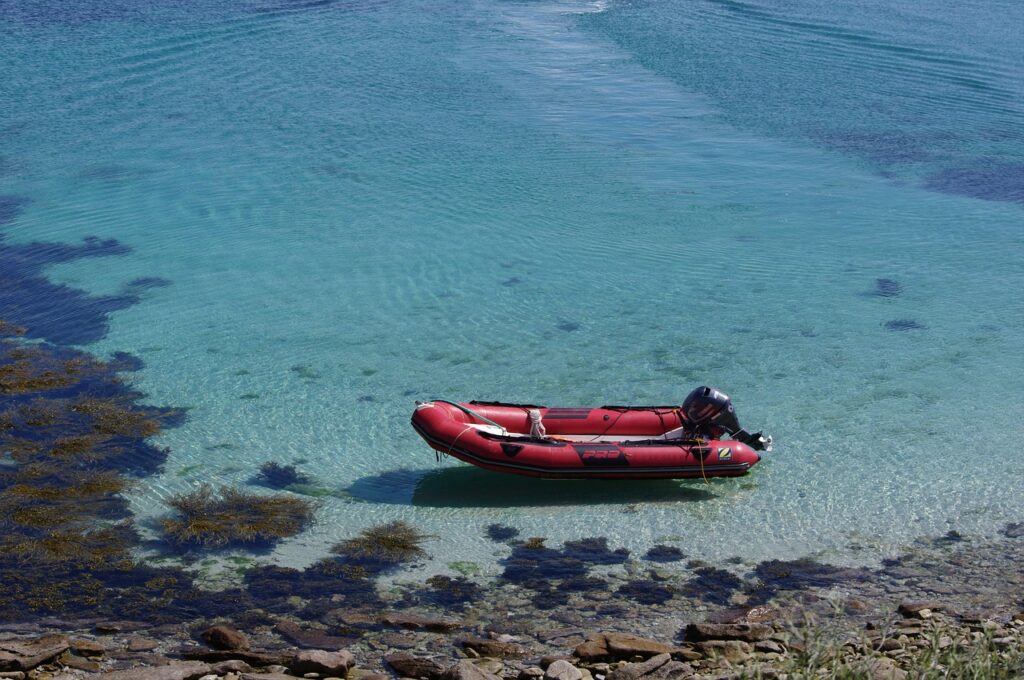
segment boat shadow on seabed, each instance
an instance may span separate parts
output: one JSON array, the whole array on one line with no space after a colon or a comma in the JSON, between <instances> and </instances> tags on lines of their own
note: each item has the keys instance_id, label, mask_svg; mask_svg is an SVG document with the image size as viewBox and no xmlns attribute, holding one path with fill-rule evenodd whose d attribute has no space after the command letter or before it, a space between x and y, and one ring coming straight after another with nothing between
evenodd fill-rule
<instances>
[{"instance_id":1,"label":"boat shadow on seabed","mask_svg":"<svg viewBox=\"0 0 1024 680\"><path fill-rule=\"evenodd\" d=\"M661 502L697 502L717 498L713 485L706 485L700 480L555 480L499 474L469 466L424 470L393 470L357 479L347 490L352 498L369 502L410 505L420 507L536 507L566 505L622 504Z\"/></svg>"}]
</instances>

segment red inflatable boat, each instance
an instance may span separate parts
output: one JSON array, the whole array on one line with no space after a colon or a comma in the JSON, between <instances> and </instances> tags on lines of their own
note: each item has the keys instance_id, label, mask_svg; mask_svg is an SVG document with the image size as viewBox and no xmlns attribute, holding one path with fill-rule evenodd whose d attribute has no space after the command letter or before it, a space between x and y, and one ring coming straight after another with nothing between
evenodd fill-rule
<instances>
[{"instance_id":1,"label":"red inflatable boat","mask_svg":"<svg viewBox=\"0 0 1024 680\"><path fill-rule=\"evenodd\" d=\"M556 408L477 401L462 403L438 400L418 404L412 418L413 428L437 451L489 470L556 479L613 478L691 478L743 475L762 458L756 450L770 450L771 438L746 432L740 428L727 395L703 386L694 391L682 406L571 408Z\"/></svg>"}]
</instances>

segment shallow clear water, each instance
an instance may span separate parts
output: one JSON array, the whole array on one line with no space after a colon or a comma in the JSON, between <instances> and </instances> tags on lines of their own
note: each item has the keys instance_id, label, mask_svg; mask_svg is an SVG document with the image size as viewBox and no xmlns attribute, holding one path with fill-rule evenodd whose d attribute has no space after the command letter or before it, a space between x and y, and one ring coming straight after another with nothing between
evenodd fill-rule
<instances>
[{"instance_id":1,"label":"shallow clear water","mask_svg":"<svg viewBox=\"0 0 1024 680\"><path fill-rule=\"evenodd\" d=\"M164 513L163 498L203 482L247 484L264 460L292 461L337 495L321 498L317 526L276 549L273 560L302 566L366 525L402 517L435 536L429 548L437 560L494 560L482 527L496 521L556 539L596 535L639 551L669 541L694 558L755 560L813 554L841 559L884 554L917 536L949 531L988 533L1022 515L1024 377L1024 116L1024 10L1016 3L973 2L923 10L914 3L861 3L854 9L806 0L783 3L695 2L193 2L171 8L110 3L89 10L23 1L0 5L5 78L0 79L0 194L29 200L0 203L7 244L115 237L132 252L51 265L49 278L96 295L137 295L111 312L106 334L54 310L50 337L103 354L131 351L147 364L135 380L153 403L190 407L189 423L160 437L172 452L164 474L133 489L132 506L144 518ZM436 397L575 405L676 402L701 382L729 391L745 425L774 433L778 447L746 478L713 482L601 484L520 480L436 460L407 424L415 400Z\"/></svg>"}]
</instances>

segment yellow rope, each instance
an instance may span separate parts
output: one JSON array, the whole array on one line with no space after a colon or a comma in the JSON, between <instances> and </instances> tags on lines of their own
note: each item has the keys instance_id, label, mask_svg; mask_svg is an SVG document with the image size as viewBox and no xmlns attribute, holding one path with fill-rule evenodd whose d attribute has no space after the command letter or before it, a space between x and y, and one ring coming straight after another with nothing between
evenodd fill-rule
<instances>
[{"instance_id":1,"label":"yellow rope","mask_svg":"<svg viewBox=\"0 0 1024 680\"><path fill-rule=\"evenodd\" d=\"M706 475L704 468L704 457L698 453L697 456L700 461L701 473L704 481L707 485L711 485ZM701 446L706 442L701 439L697 439L698 445L698 452ZM710 446L708 449L708 453L710 453Z\"/></svg>"}]
</instances>

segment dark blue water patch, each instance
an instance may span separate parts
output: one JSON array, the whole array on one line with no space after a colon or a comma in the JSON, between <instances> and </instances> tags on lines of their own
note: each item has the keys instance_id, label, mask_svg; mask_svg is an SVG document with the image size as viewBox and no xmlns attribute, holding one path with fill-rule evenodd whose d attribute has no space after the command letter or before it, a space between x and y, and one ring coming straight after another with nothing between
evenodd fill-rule
<instances>
[{"instance_id":1,"label":"dark blue water patch","mask_svg":"<svg viewBox=\"0 0 1024 680\"><path fill-rule=\"evenodd\" d=\"M421 605L427 605L447 610L460 612L481 599L483 592L478 584L462 576L455 578L443 575L436 575L427 579L424 586L408 593L404 599L396 604L400 608L405 608Z\"/></svg>"},{"instance_id":2,"label":"dark blue water patch","mask_svg":"<svg viewBox=\"0 0 1024 680\"><path fill-rule=\"evenodd\" d=\"M877 278L875 281L875 286L871 294L876 297L890 298L899 296L902 292L902 286L895 279L887 278Z\"/></svg>"},{"instance_id":3,"label":"dark blue water patch","mask_svg":"<svg viewBox=\"0 0 1024 680\"><path fill-rule=\"evenodd\" d=\"M531 599L531 602L536 609L543 611L551 611L567 606L569 599L569 593L559 588L543 588L538 590Z\"/></svg>"},{"instance_id":4,"label":"dark blue water patch","mask_svg":"<svg viewBox=\"0 0 1024 680\"><path fill-rule=\"evenodd\" d=\"M875 578L869 570L858 568L840 568L805 558L791 561L773 560L762 562L755 567L754 574L758 580L758 585L751 590L750 603L755 604L763 604L781 591L792 591L810 588L826 588L846 582L862 582Z\"/></svg>"},{"instance_id":5,"label":"dark blue water patch","mask_svg":"<svg viewBox=\"0 0 1024 680\"><path fill-rule=\"evenodd\" d=\"M265 16L272 16L315 11L335 10L346 11L364 11L372 9L384 4L386 0L294 0L290 2L279 2L274 4L257 7L253 12Z\"/></svg>"},{"instance_id":6,"label":"dark blue water patch","mask_svg":"<svg viewBox=\"0 0 1024 680\"><path fill-rule=\"evenodd\" d=\"M577 322L571 321L560 321L556 326L557 329L566 332L573 332L577 331L581 328L581 324Z\"/></svg>"},{"instance_id":7,"label":"dark blue water patch","mask_svg":"<svg viewBox=\"0 0 1024 680\"><path fill-rule=\"evenodd\" d=\"M663 604L671 599L674 595L672 588L663 583L650 580L632 580L624 584L616 591L617 595L635 602L646 605Z\"/></svg>"},{"instance_id":8,"label":"dark blue water patch","mask_svg":"<svg viewBox=\"0 0 1024 680\"><path fill-rule=\"evenodd\" d=\"M1008 523L1001 531L1002 534L1008 538L1018 539L1019 538L1024 538L1024 522L1019 522L1017 523Z\"/></svg>"},{"instance_id":9,"label":"dark blue water patch","mask_svg":"<svg viewBox=\"0 0 1024 680\"><path fill-rule=\"evenodd\" d=\"M74 26L99 22L120 21L139 15L140 6L145 4L126 0L113 0L109 2L63 2L59 0L37 0L30 2L0 2L0 22L7 24L18 24L34 27L44 27L58 25L69 25Z\"/></svg>"},{"instance_id":10,"label":"dark blue water patch","mask_svg":"<svg viewBox=\"0 0 1024 680\"><path fill-rule=\"evenodd\" d=\"M711 604L723 605L728 604L733 593L743 587L743 581L732 572L708 566L697 568L695 572L695 577L689 580L679 588L679 594L687 598L698 599Z\"/></svg>"},{"instance_id":11,"label":"dark blue water patch","mask_svg":"<svg viewBox=\"0 0 1024 680\"><path fill-rule=\"evenodd\" d=\"M658 544L649 549L643 559L656 562L670 562L679 561L685 558L685 556L680 549L673 546Z\"/></svg>"},{"instance_id":12,"label":"dark blue water patch","mask_svg":"<svg viewBox=\"0 0 1024 680\"><path fill-rule=\"evenodd\" d=\"M11 223L16 220L26 206L31 203L31 199L22 196L12 195L0 195L0 226Z\"/></svg>"},{"instance_id":13,"label":"dark blue water patch","mask_svg":"<svg viewBox=\"0 0 1024 680\"><path fill-rule=\"evenodd\" d=\"M898 332L904 332L916 330L923 330L927 327L912 319L898 319L887 321L882 325L888 330Z\"/></svg>"},{"instance_id":14,"label":"dark blue water patch","mask_svg":"<svg viewBox=\"0 0 1024 680\"><path fill-rule=\"evenodd\" d=\"M89 236L79 246L57 243L35 242L10 246L0 241L0 315L4 320L26 328L26 337L45 339L54 343L83 345L102 339L108 331L108 314L128 307L138 302L138 297L131 294L111 296L92 296L83 291L65 285L52 283L41 274L45 266L90 257L120 255L130 252L128 248L115 240L104 240Z\"/></svg>"},{"instance_id":15,"label":"dark blue water patch","mask_svg":"<svg viewBox=\"0 0 1024 680\"><path fill-rule=\"evenodd\" d=\"M511 555L502 561L504 569L501 577L505 580L538 591L546 591L552 586L551 582L587 576L587 567L582 560L566 555L559 551L527 541L514 546Z\"/></svg>"},{"instance_id":16,"label":"dark blue water patch","mask_svg":"<svg viewBox=\"0 0 1024 680\"><path fill-rule=\"evenodd\" d=\"M589 564L605 565L623 564L628 558L631 552L623 547L613 551L608 548L607 537L593 537L570 541L566 541L563 545L563 554Z\"/></svg>"},{"instance_id":17,"label":"dark blue water patch","mask_svg":"<svg viewBox=\"0 0 1024 680\"><path fill-rule=\"evenodd\" d=\"M309 600L327 597L333 599L337 607L382 609L385 605L378 597L372 571L334 558L326 558L303 570L269 565L255 567L246 571L244 578L247 590L267 610L275 613L294 612L296 608L293 596Z\"/></svg>"},{"instance_id":18,"label":"dark blue water patch","mask_svg":"<svg viewBox=\"0 0 1024 680\"><path fill-rule=\"evenodd\" d=\"M320 373L308 365L293 365L289 370L305 380L316 380L322 377Z\"/></svg>"},{"instance_id":19,"label":"dark blue water patch","mask_svg":"<svg viewBox=\"0 0 1024 680\"><path fill-rule=\"evenodd\" d=\"M486 535L493 541L498 542L505 542L516 538L520 532L518 529L496 523L486 526Z\"/></svg>"},{"instance_id":20,"label":"dark blue water patch","mask_svg":"<svg viewBox=\"0 0 1024 680\"><path fill-rule=\"evenodd\" d=\"M310 484L312 480L306 474L302 473L293 465L282 465L274 461L268 461L261 465L259 471L249 482L256 485L277 489L283 489L296 484Z\"/></svg>"},{"instance_id":21,"label":"dark blue water patch","mask_svg":"<svg viewBox=\"0 0 1024 680\"><path fill-rule=\"evenodd\" d=\"M503 281L501 285L506 287L510 287L518 285L524 282L520 277L514 276Z\"/></svg>"},{"instance_id":22,"label":"dark blue water patch","mask_svg":"<svg viewBox=\"0 0 1024 680\"><path fill-rule=\"evenodd\" d=\"M559 589L569 592L590 592L606 590L608 586L607 582L599 578L592 576L583 576L566 579L559 585Z\"/></svg>"},{"instance_id":23,"label":"dark blue water patch","mask_svg":"<svg viewBox=\"0 0 1024 680\"><path fill-rule=\"evenodd\" d=\"M107 363L111 370L118 372L135 372L143 370L145 366L144 361L140 358L129 353L119 351L113 353Z\"/></svg>"},{"instance_id":24,"label":"dark blue water patch","mask_svg":"<svg viewBox=\"0 0 1024 680\"><path fill-rule=\"evenodd\" d=\"M1024 203L1024 163L980 160L970 165L942 170L928 177L925 186L934 191L992 201Z\"/></svg>"},{"instance_id":25,"label":"dark blue water patch","mask_svg":"<svg viewBox=\"0 0 1024 680\"><path fill-rule=\"evenodd\" d=\"M125 184L152 174L153 170L134 166L113 163L91 165L80 172L78 176L83 179L111 184Z\"/></svg>"},{"instance_id":26,"label":"dark blue water patch","mask_svg":"<svg viewBox=\"0 0 1024 680\"><path fill-rule=\"evenodd\" d=\"M863 132L832 129L834 130L812 130L810 136L816 139L827 149L858 156L882 166L911 163L924 163L934 159L934 154L928 151L928 145L925 141L899 131L883 132Z\"/></svg>"},{"instance_id":27,"label":"dark blue water patch","mask_svg":"<svg viewBox=\"0 0 1024 680\"><path fill-rule=\"evenodd\" d=\"M159 277L139 277L127 283L125 288L135 291L167 287L171 285L171 281L167 279Z\"/></svg>"}]
</instances>

